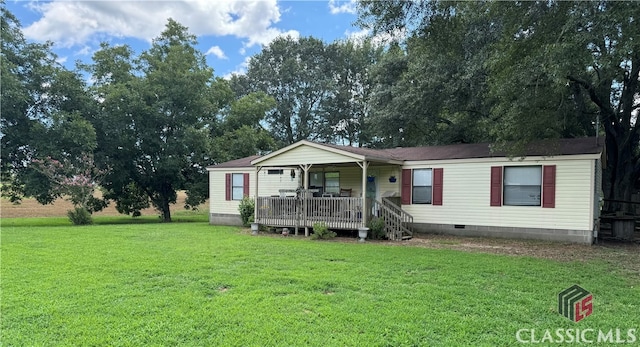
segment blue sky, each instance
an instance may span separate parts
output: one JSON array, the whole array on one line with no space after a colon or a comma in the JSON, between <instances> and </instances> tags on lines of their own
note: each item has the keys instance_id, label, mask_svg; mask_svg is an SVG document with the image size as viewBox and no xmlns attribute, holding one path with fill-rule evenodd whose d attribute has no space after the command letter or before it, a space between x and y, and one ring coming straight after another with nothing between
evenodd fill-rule
<instances>
[{"instance_id":1,"label":"blue sky","mask_svg":"<svg viewBox=\"0 0 640 347\"><path fill-rule=\"evenodd\" d=\"M248 58L261 50L262 45L266 45L278 36L287 35L295 37L314 36L328 43L335 40L361 38L368 33L352 24L357 18L355 11L355 0L302 1L252 0L213 0L157 1L142 0L80 1L63 0L45 1L24 1L7 0L6 6L21 22L23 32L29 41L43 42L49 40L55 42L54 51L59 57L59 61L72 68L76 60L88 62L103 40L112 44L128 44L138 53L149 48L151 40L159 35L170 17L188 27L190 32L197 35L200 50L206 54L208 65L214 69L217 77L245 71Z\"/></svg>"}]
</instances>

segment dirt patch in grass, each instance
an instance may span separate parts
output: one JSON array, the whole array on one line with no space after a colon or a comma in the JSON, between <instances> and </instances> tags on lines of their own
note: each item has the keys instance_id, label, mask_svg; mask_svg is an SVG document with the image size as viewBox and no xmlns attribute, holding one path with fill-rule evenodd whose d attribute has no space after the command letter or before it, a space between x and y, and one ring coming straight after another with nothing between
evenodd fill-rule
<instances>
[{"instance_id":1,"label":"dirt patch in grass","mask_svg":"<svg viewBox=\"0 0 640 347\"><path fill-rule=\"evenodd\" d=\"M539 258L551 259L559 261L581 261L602 260L615 267L619 267L640 276L640 244L634 243L624 243L612 241L601 241L593 245L588 245L530 240L519 240L477 237L466 237L442 235L420 234L411 239L400 243L392 242L401 245L429 248L461 250L465 251L520 256L529 256Z\"/></svg>"},{"instance_id":2,"label":"dirt patch in grass","mask_svg":"<svg viewBox=\"0 0 640 347\"><path fill-rule=\"evenodd\" d=\"M19 204L12 204L8 199L0 198L0 218L19 218L42 217L66 217L69 210L73 209L73 205L68 201L62 198L58 199L53 204L43 205L39 204L35 199L25 199ZM95 216L116 216L120 215L116 209L114 202L110 202L108 207L101 211L93 214ZM181 190L178 194L177 203L171 206L172 212L183 208L186 196ZM149 208L141 211L144 216L160 214L153 208Z\"/></svg>"}]
</instances>

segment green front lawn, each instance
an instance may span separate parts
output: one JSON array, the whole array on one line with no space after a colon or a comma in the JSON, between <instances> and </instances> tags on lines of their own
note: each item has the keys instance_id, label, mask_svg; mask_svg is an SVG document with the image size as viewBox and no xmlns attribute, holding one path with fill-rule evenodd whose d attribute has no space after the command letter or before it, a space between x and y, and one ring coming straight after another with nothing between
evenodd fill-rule
<instances>
[{"instance_id":1,"label":"green front lawn","mask_svg":"<svg viewBox=\"0 0 640 347\"><path fill-rule=\"evenodd\" d=\"M604 262L562 262L530 258L400 246L379 243L327 242L292 237L286 238L268 235L254 236L234 228L214 227L201 222L164 224L158 223L118 224L117 220L87 227L73 227L51 218L38 221L2 220L1 249L1 346L90 345L299 346L375 346L432 345L507 346L518 345L515 334L520 329L598 329L603 330L636 328L640 338L640 277L627 277ZM574 284L581 285L594 294L594 314L575 324L556 312L556 293Z\"/></svg>"}]
</instances>

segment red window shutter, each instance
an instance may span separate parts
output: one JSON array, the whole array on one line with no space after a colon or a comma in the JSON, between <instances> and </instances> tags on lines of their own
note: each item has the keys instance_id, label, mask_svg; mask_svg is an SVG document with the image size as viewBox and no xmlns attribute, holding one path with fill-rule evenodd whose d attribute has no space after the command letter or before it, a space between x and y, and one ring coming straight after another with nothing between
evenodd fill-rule
<instances>
[{"instance_id":1,"label":"red window shutter","mask_svg":"<svg viewBox=\"0 0 640 347\"><path fill-rule=\"evenodd\" d=\"M443 168L433 168L433 184L432 195L433 193L432 202L433 205L443 205Z\"/></svg>"},{"instance_id":2,"label":"red window shutter","mask_svg":"<svg viewBox=\"0 0 640 347\"><path fill-rule=\"evenodd\" d=\"M402 175L401 180L402 178L401 189L401 204L411 204L412 181L412 171L409 169L402 169Z\"/></svg>"},{"instance_id":3,"label":"red window shutter","mask_svg":"<svg viewBox=\"0 0 640 347\"><path fill-rule=\"evenodd\" d=\"M502 206L502 166L492 166L491 169L490 203L490 206Z\"/></svg>"},{"instance_id":4,"label":"red window shutter","mask_svg":"<svg viewBox=\"0 0 640 347\"><path fill-rule=\"evenodd\" d=\"M556 172L556 165L548 165L543 167L542 194L542 208L555 208Z\"/></svg>"},{"instance_id":5,"label":"red window shutter","mask_svg":"<svg viewBox=\"0 0 640 347\"><path fill-rule=\"evenodd\" d=\"M230 199L231 201L232 193L231 195L232 185L232 180L231 182L232 177L230 173L226 173L225 176L225 200L229 201Z\"/></svg>"},{"instance_id":6,"label":"red window shutter","mask_svg":"<svg viewBox=\"0 0 640 347\"><path fill-rule=\"evenodd\" d=\"M249 188L249 173L244 173L243 176L243 196L248 196L250 195Z\"/></svg>"}]
</instances>

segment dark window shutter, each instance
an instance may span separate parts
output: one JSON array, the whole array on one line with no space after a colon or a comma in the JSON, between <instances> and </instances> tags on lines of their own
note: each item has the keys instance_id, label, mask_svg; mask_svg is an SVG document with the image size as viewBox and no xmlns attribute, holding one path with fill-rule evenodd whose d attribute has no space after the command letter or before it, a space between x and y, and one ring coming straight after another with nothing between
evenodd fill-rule
<instances>
[{"instance_id":1,"label":"dark window shutter","mask_svg":"<svg viewBox=\"0 0 640 347\"><path fill-rule=\"evenodd\" d=\"M231 201L232 180L231 182L232 177L230 173L226 173L225 176L225 200L229 201L230 199Z\"/></svg>"},{"instance_id":2,"label":"dark window shutter","mask_svg":"<svg viewBox=\"0 0 640 347\"><path fill-rule=\"evenodd\" d=\"M443 205L443 168L433 168L433 186L432 193L433 191L432 204L435 205Z\"/></svg>"},{"instance_id":3,"label":"dark window shutter","mask_svg":"<svg viewBox=\"0 0 640 347\"><path fill-rule=\"evenodd\" d=\"M244 173L243 176L243 196L248 196L250 195L249 188L249 182L250 178L249 177L249 173Z\"/></svg>"},{"instance_id":4,"label":"dark window shutter","mask_svg":"<svg viewBox=\"0 0 640 347\"><path fill-rule=\"evenodd\" d=\"M401 204L411 204L412 179L412 170L408 169L402 169L402 175L401 180L402 178L401 189Z\"/></svg>"},{"instance_id":5,"label":"dark window shutter","mask_svg":"<svg viewBox=\"0 0 640 347\"><path fill-rule=\"evenodd\" d=\"M491 188L490 201L490 206L502 206L502 166L492 166L491 169L491 185L490 190Z\"/></svg>"},{"instance_id":6,"label":"dark window shutter","mask_svg":"<svg viewBox=\"0 0 640 347\"><path fill-rule=\"evenodd\" d=\"M555 208L556 172L556 165L548 165L543 167L542 194L542 208Z\"/></svg>"}]
</instances>

